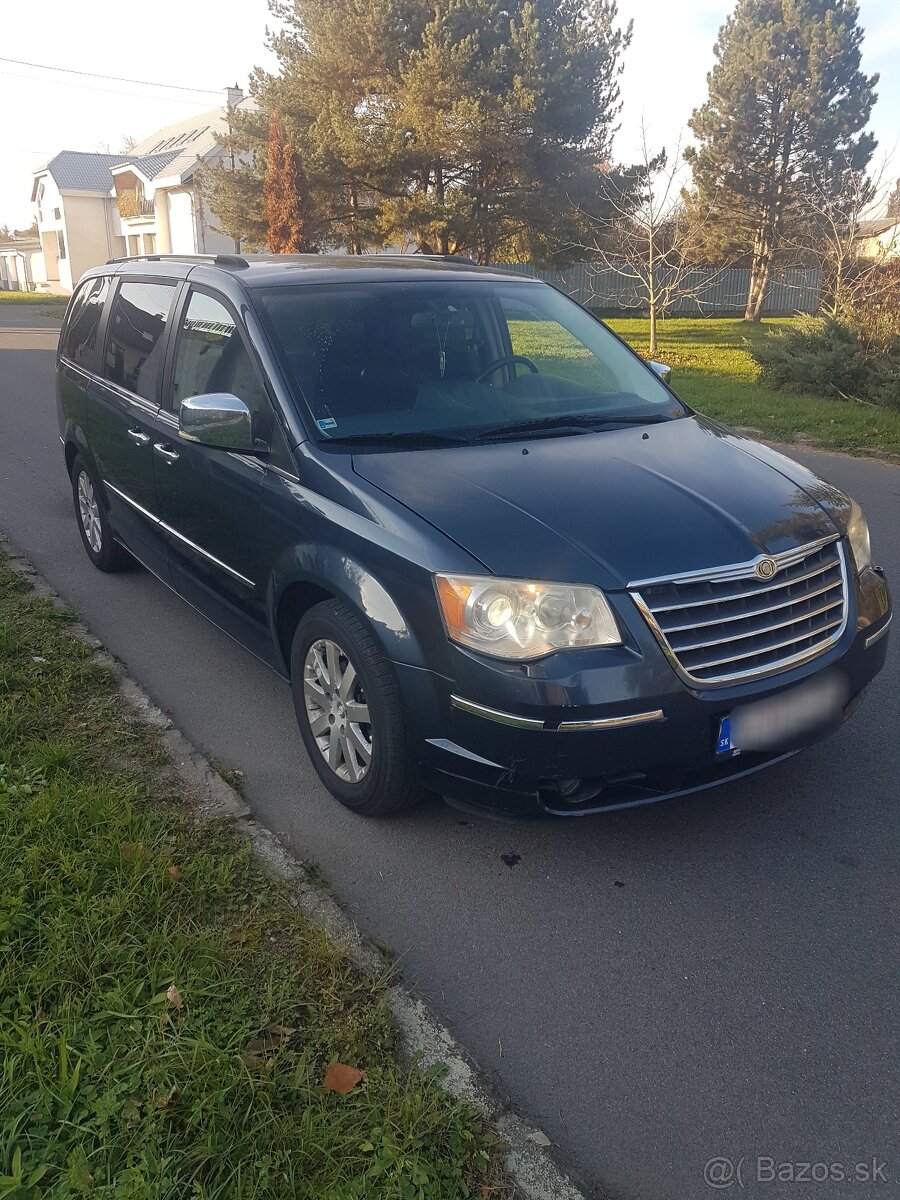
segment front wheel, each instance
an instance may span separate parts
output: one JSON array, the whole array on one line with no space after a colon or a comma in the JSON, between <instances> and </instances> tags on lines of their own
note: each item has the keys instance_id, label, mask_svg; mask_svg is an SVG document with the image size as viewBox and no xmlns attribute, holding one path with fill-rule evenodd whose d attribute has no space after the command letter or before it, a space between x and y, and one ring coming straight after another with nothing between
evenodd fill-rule
<instances>
[{"instance_id":1,"label":"front wheel","mask_svg":"<svg viewBox=\"0 0 900 1200\"><path fill-rule=\"evenodd\" d=\"M304 615L297 627L291 651L291 676L294 705L303 741L318 775L331 794L356 813L369 816L384 816L406 808L421 798L422 792L416 781L414 760L410 747L399 686L391 666L355 613L337 600L317 604Z\"/></svg>"}]
</instances>

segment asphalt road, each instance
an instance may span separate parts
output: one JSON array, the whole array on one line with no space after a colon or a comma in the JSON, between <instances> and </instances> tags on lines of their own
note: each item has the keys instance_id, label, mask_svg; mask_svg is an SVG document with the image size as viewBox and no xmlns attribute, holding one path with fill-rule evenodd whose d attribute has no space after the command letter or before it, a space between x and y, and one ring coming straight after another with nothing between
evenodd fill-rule
<instances>
[{"instance_id":1,"label":"asphalt road","mask_svg":"<svg viewBox=\"0 0 900 1200\"><path fill-rule=\"evenodd\" d=\"M900 1195L896 1020L898 799L900 795L900 635L894 634L890 662L858 714L833 740L752 779L681 801L571 822L514 825L473 821L435 801L403 819L374 824L351 815L326 795L304 757L286 686L143 571L108 577L93 570L78 540L56 427L52 371L53 333L0 332L0 524L193 741L213 756L246 772L246 796L254 811L303 858L317 861L359 926L395 949L406 981L423 995L521 1112L547 1132L559 1157L591 1195L641 1200L689 1200L714 1194L704 1182L704 1164L713 1157L744 1158L742 1195L849 1197ZM876 553L900 590L900 467L800 451L795 456L853 494L868 511ZM884 1162L888 1181L868 1185L767 1183L771 1170L757 1155L787 1162ZM0 308L0 326L42 323Z\"/></svg>"}]
</instances>

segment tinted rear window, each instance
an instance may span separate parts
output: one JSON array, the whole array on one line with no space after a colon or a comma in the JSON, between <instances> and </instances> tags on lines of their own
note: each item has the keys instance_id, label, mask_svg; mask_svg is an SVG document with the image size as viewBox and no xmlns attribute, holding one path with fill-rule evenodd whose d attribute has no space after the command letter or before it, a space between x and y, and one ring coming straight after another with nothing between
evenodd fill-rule
<instances>
[{"instance_id":1,"label":"tinted rear window","mask_svg":"<svg viewBox=\"0 0 900 1200\"><path fill-rule=\"evenodd\" d=\"M109 277L101 277L88 280L79 288L75 296L70 316L63 339L61 353L73 362L91 371L96 370L97 348L97 337L104 306L109 290Z\"/></svg>"},{"instance_id":2,"label":"tinted rear window","mask_svg":"<svg viewBox=\"0 0 900 1200\"><path fill-rule=\"evenodd\" d=\"M175 294L175 283L122 281L113 301L108 330L103 374L106 378L143 398L155 403L165 344L163 335Z\"/></svg>"}]
</instances>

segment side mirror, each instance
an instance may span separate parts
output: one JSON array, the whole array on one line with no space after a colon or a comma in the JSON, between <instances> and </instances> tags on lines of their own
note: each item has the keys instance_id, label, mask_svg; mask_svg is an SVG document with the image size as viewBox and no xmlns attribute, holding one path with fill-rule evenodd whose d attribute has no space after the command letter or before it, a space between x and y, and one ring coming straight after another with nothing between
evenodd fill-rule
<instances>
[{"instance_id":1,"label":"side mirror","mask_svg":"<svg viewBox=\"0 0 900 1200\"><path fill-rule=\"evenodd\" d=\"M225 450L252 452L254 448L251 413L246 404L236 396L228 393L209 393L186 398L181 403L179 413L179 434L186 440Z\"/></svg>"},{"instance_id":2,"label":"side mirror","mask_svg":"<svg viewBox=\"0 0 900 1200\"><path fill-rule=\"evenodd\" d=\"M664 384L670 384L671 368L669 365L654 361L650 361L648 364L651 369Z\"/></svg>"}]
</instances>

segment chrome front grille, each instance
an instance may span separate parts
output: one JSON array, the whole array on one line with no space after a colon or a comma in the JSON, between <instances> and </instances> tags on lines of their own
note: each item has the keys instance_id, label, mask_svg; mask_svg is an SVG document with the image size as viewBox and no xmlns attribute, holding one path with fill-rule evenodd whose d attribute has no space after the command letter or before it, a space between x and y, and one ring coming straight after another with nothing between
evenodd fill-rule
<instances>
[{"instance_id":1,"label":"chrome front grille","mask_svg":"<svg viewBox=\"0 0 900 1200\"><path fill-rule=\"evenodd\" d=\"M646 580L629 585L629 590L673 666L689 682L702 685L717 685L750 680L782 671L817 656L839 639L847 622L847 573L842 543L835 536L774 556L762 556L749 562L665 579ZM760 578L758 567L764 572L775 570L769 578Z\"/></svg>"}]
</instances>

